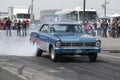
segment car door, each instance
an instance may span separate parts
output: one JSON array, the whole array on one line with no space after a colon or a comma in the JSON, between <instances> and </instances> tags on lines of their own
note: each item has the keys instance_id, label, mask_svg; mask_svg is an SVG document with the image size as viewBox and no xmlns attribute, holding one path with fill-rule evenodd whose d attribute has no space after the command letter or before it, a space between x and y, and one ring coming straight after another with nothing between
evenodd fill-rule
<instances>
[{"instance_id":1,"label":"car door","mask_svg":"<svg viewBox=\"0 0 120 80\"><path fill-rule=\"evenodd\" d=\"M48 51L49 47L48 40L47 42L48 38L47 36L49 32L49 26L46 24L45 24L41 27L40 31L39 42L38 44L40 49L45 50L43 51Z\"/></svg>"}]
</instances>

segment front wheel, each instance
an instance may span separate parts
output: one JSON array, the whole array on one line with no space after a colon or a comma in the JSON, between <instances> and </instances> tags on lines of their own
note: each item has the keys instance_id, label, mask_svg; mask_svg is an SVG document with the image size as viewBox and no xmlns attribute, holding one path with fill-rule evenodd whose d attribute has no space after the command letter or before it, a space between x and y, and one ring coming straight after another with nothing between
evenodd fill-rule
<instances>
[{"instance_id":1,"label":"front wheel","mask_svg":"<svg viewBox=\"0 0 120 80\"><path fill-rule=\"evenodd\" d=\"M90 62L95 62L97 58L97 53L89 53L89 58Z\"/></svg>"},{"instance_id":2,"label":"front wheel","mask_svg":"<svg viewBox=\"0 0 120 80\"><path fill-rule=\"evenodd\" d=\"M58 56L55 52L53 48L51 48L50 53L50 57L53 62L56 62L58 57Z\"/></svg>"},{"instance_id":3,"label":"front wheel","mask_svg":"<svg viewBox=\"0 0 120 80\"><path fill-rule=\"evenodd\" d=\"M42 53L42 50L38 48L37 49L36 56L39 57L41 57Z\"/></svg>"}]
</instances>

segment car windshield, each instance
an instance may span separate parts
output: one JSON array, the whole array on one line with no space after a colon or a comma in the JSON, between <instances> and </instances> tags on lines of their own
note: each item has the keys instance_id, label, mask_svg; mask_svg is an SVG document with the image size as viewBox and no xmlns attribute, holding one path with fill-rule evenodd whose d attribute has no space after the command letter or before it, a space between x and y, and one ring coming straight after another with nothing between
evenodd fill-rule
<instances>
[{"instance_id":1,"label":"car windshield","mask_svg":"<svg viewBox=\"0 0 120 80\"><path fill-rule=\"evenodd\" d=\"M83 33L83 29L81 25L77 24L54 24L50 26L50 30L51 34L53 32L74 32L77 33L75 32L79 33Z\"/></svg>"}]
</instances>

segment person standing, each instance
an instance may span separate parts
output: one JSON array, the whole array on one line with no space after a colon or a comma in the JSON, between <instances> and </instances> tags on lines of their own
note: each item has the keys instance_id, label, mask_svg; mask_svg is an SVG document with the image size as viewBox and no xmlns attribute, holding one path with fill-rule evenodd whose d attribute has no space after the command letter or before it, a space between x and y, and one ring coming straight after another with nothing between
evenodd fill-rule
<instances>
[{"instance_id":1,"label":"person standing","mask_svg":"<svg viewBox=\"0 0 120 80\"><path fill-rule=\"evenodd\" d=\"M6 18L4 18L1 22L2 29L5 30L6 30Z\"/></svg>"},{"instance_id":2,"label":"person standing","mask_svg":"<svg viewBox=\"0 0 120 80\"><path fill-rule=\"evenodd\" d=\"M30 23L28 19L26 20L25 21L27 25L27 28L29 28L29 25Z\"/></svg>"},{"instance_id":3,"label":"person standing","mask_svg":"<svg viewBox=\"0 0 120 80\"><path fill-rule=\"evenodd\" d=\"M2 29L1 24L2 21L0 17L0 31Z\"/></svg>"},{"instance_id":4,"label":"person standing","mask_svg":"<svg viewBox=\"0 0 120 80\"><path fill-rule=\"evenodd\" d=\"M22 30L23 36L27 36L27 24L25 20L23 20L22 25Z\"/></svg>"},{"instance_id":5,"label":"person standing","mask_svg":"<svg viewBox=\"0 0 120 80\"><path fill-rule=\"evenodd\" d=\"M12 23L10 19L8 18L6 22L6 24L7 36L12 36L11 33L11 23Z\"/></svg>"},{"instance_id":6,"label":"person standing","mask_svg":"<svg viewBox=\"0 0 120 80\"><path fill-rule=\"evenodd\" d=\"M107 33L108 25L107 21L104 22L103 31L103 37L107 38Z\"/></svg>"},{"instance_id":7,"label":"person standing","mask_svg":"<svg viewBox=\"0 0 120 80\"><path fill-rule=\"evenodd\" d=\"M101 29L101 37L104 37L103 32L104 34L104 22L105 24L104 20L102 20L100 25Z\"/></svg>"},{"instance_id":8,"label":"person standing","mask_svg":"<svg viewBox=\"0 0 120 80\"><path fill-rule=\"evenodd\" d=\"M20 20L18 20L17 29L17 36L21 36L21 29L22 25Z\"/></svg>"},{"instance_id":9,"label":"person standing","mask_svg":"<svg viewBox=\"0 0 120 80\"><path fill-rule=\"evenodd\" d=\"M98 20L97 25L97 35L100 36L101 34L101 24Z\"/></svg>"},{"instance_id":10,"label":"person standing","mask_svg":"<svg viewBox=\"0 0 120 80\"><path fill-rule=\"evenodd\" d=\"M90 23L87 23L85 27L86 33L88 34L92 34L92 27Z\"/></svg>"},{"instance_id":11,"label":"person standing","mask_svg":"<svg viewBox=\"0 0 120 80\"><path fill-rule=\"evenodd\" d=\"M17 22L18 24L17 20L14 20L13 25L13 30L16 30L17 28Z\"/></svg>"},{"instance_id":12,"label":"person standing","mask_svg":"<svg viewBox=\"0 0 120 80\"><path fill-rule=\"evenodd\" d=\"M117 30L117 38L120 38L120 21L118 21Z\"/></svg>"}]
</instances>

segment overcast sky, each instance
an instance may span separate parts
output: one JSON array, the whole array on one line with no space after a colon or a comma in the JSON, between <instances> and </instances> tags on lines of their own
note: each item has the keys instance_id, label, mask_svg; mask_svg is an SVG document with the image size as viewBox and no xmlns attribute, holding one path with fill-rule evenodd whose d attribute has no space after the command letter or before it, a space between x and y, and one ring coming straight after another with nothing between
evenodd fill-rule
<instances>
[{"instance_id":1,"label":"overcast sky","mask_svg":"<svg viewBox=\"0 0 120 80\"><path fill-rule=\"evenodd\" d=\"M36 18L38 18L40 13L40 10L49 9L70 9L68 8L72 9L78 6L81 7L83 7L83 0L34 0L34 13ZM8 11L8 7L11 6L24 6L28 7L31 3L31 0L0 0L0 12L3 11ZM99 15L101 15L102 17L103 13L103 8L101 7L102 3L103 5L105 0L86 0L86 8L93 8L97 10ZM107 5L107 13L109 14L118 12L119 14L120 12L120 0L108 0L106 1L110 3L108 4Z\"/></svg>"}]
</instances>

